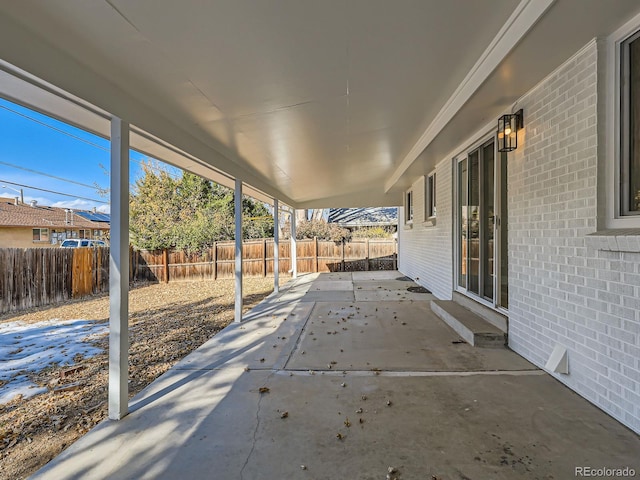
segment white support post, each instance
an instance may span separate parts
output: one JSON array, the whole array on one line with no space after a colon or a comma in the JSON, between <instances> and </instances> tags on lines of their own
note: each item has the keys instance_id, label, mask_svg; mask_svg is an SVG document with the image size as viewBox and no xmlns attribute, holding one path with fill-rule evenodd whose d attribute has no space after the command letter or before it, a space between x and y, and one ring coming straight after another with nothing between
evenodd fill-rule
<instances>
[{"instance_id":1,"label":"white support post","mask_svg":"<svg viewBox=\"0 0 640 480\"><path fill-rule=\"evenodd\" d=\"M296 230L296 210L292 208L291 213L291 255L290 253L291 261L291 266L292 276L294 279L297 278L297 254L296 247L297 249Z\"/></svg>"},{"instance_id":2,"label":"white support post","mask_svg":"<svg viewBox=\"0 0 640 480\"><path fill-rule=\"evenodd\" d=\"M109 333L109 378L108 401L109 419L119 420L128 414L128 351L129 347L128 326L129 257L129 124L114 116L111 121L110 199L111 211L109 288L110 310Z\"/></svg>"},{"instance_id":3,"label":"white support post","mask_svg":"<svg viewBox=\"0 0 640 480\"><path fill-rule=\"evenodd\" d=\"M279 203L278 199L274 198L274 212L273 216L274 220L274 235L273 260L274 282L274 292L277 293L279 292Z\"/></svg>"},{"instance_id":4,"label":"white support post","mask_svg":"<svg viewBox=\"0 0 640 480\"><path fill-rule=\"evenodd\" d=\"M243 295L242 288L243 288L242 265L243 256L242 251L242 182L238 177L235 180L234 204L235 208L235 307L234 322L242 322Z\"/></svg>"}]
</instances>

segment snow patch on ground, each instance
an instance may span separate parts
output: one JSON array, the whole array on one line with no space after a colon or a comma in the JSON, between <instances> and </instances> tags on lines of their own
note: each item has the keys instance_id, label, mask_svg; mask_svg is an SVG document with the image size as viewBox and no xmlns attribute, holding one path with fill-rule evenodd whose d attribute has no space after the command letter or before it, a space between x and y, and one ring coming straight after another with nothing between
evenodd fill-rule
<instances>
[{"instance_id":1,"label":"snow patch on ground","mask_svg":"<svg viewBox=\"0 0 640 480\"><path fill-rule=\"evenodd\" d=\"M82 319L65 321L55 319L36 323L9 322L0 325L0 383L7 382L0 386L0 404L5 404L21 393L25 398L47 391L46 387L40 387L29 380L27 373L37 372L52 364L63 366L73 365L75 355L81 355L86 359L103 351L87 342L94 337L108 332L108 325Z\"/></svg>"}]
</instances>

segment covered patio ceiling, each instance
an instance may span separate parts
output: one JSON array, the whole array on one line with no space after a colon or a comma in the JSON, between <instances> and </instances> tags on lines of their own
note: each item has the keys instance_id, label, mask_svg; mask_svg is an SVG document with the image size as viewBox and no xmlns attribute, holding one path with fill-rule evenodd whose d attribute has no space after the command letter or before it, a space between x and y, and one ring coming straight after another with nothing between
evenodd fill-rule
<instances>
[{"instance_id":1,"label":"covered patio ceiling","mask_svg":"<svg viewBox=\"0 0 640 480\"><path fill-rule=\"evenodd\" d=\"M114 114L135 126L132 145L176 165L213 178L236 177L260 192L297 208L326 207L388 206L402 204L402 191L483 126L495 121L501 113L511 110L515 101L593 37L606 34L640 9L638 0L418 0L278 0L260 1L136 0L26 0L0 3L0 71L0 95L108 137L108 116ZM35 83L45 94L28 93ZM89 103L93 110L89 115L83 107Z\"/></svg>"}]
</instances>

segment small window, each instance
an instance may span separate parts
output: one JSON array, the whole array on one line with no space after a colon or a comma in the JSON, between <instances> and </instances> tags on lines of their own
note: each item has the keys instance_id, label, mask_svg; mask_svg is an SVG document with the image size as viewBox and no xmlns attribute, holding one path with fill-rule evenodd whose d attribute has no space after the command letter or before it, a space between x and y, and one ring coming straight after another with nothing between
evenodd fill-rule
<instances>
[{"instance_id":1,"label":"small window","mask_svg":"<svg viewBox=\"0 0 640 480\"><path fill-rule=\"evenodd\" d=\"M47 242L49 238L49 229L47 228L34 228L33 231L33 241L36 242L40 242L42 241Z\"/></svg>"},{"instance_id":2,"label":"small window","mask_svg":"<svg viewBox=\"0 0 640 480\"><path fill-rule=\"evenodd\" d=\"M434 172L427 176L425 192L425 197L426 201L425 208L426 217L425 220L430 219L436 217L436 173Z\"/></svg>"},{"instance_id":3,"label":"small window","mask_svg":"<svg viewBox=\"0 0 640 480\"><path fill-rule=\"evenodd\" d=\"M621 206L620 211L622 215L640 215L640 30L621 43L621 127L620 196Z\"/></svg>"},{"instance_id":4,"label":"small window","mask_svg":"<svg viewBox=\"0 0 640 480\"><path fill-rule=\"evenodd\" d=\"M406 194L405 203L405 223L412 223L413 221L413 217L414 213L413 209L414 205L413 200L413 192L409 190Z\"/></svg>"}]
</instances>

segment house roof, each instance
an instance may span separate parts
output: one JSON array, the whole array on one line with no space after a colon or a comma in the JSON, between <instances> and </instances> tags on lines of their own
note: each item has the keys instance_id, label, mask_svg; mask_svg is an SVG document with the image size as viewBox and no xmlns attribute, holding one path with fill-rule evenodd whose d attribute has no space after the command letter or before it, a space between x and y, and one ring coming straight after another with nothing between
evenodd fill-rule
<instances>
[{"instance_id":1,"label":"house roof","mask_svg":"<svg viewBox=\"0 0 640 480\"><path fill-rule=\"evenodd\" d=\"M109 229L109 223L88 220L80 215L81 211L74 211L70 212L63 208L25 204L21 203L16 204L14 199L0 197L0 227L20 227L43 228L68 228Z\"/></svg>"},{"instance_id":2,"label":"house roof","mask_svg":"<svg viewBox=\"0 0 640 480\"><path fill-rule=\"evenodd\" d=\"M373 207L371 208L346 208L330 209L328 220L331 223L337 223L344 226L368 226L393 225L397 224L397 207Z\"/></svg>"}]
</instances>

